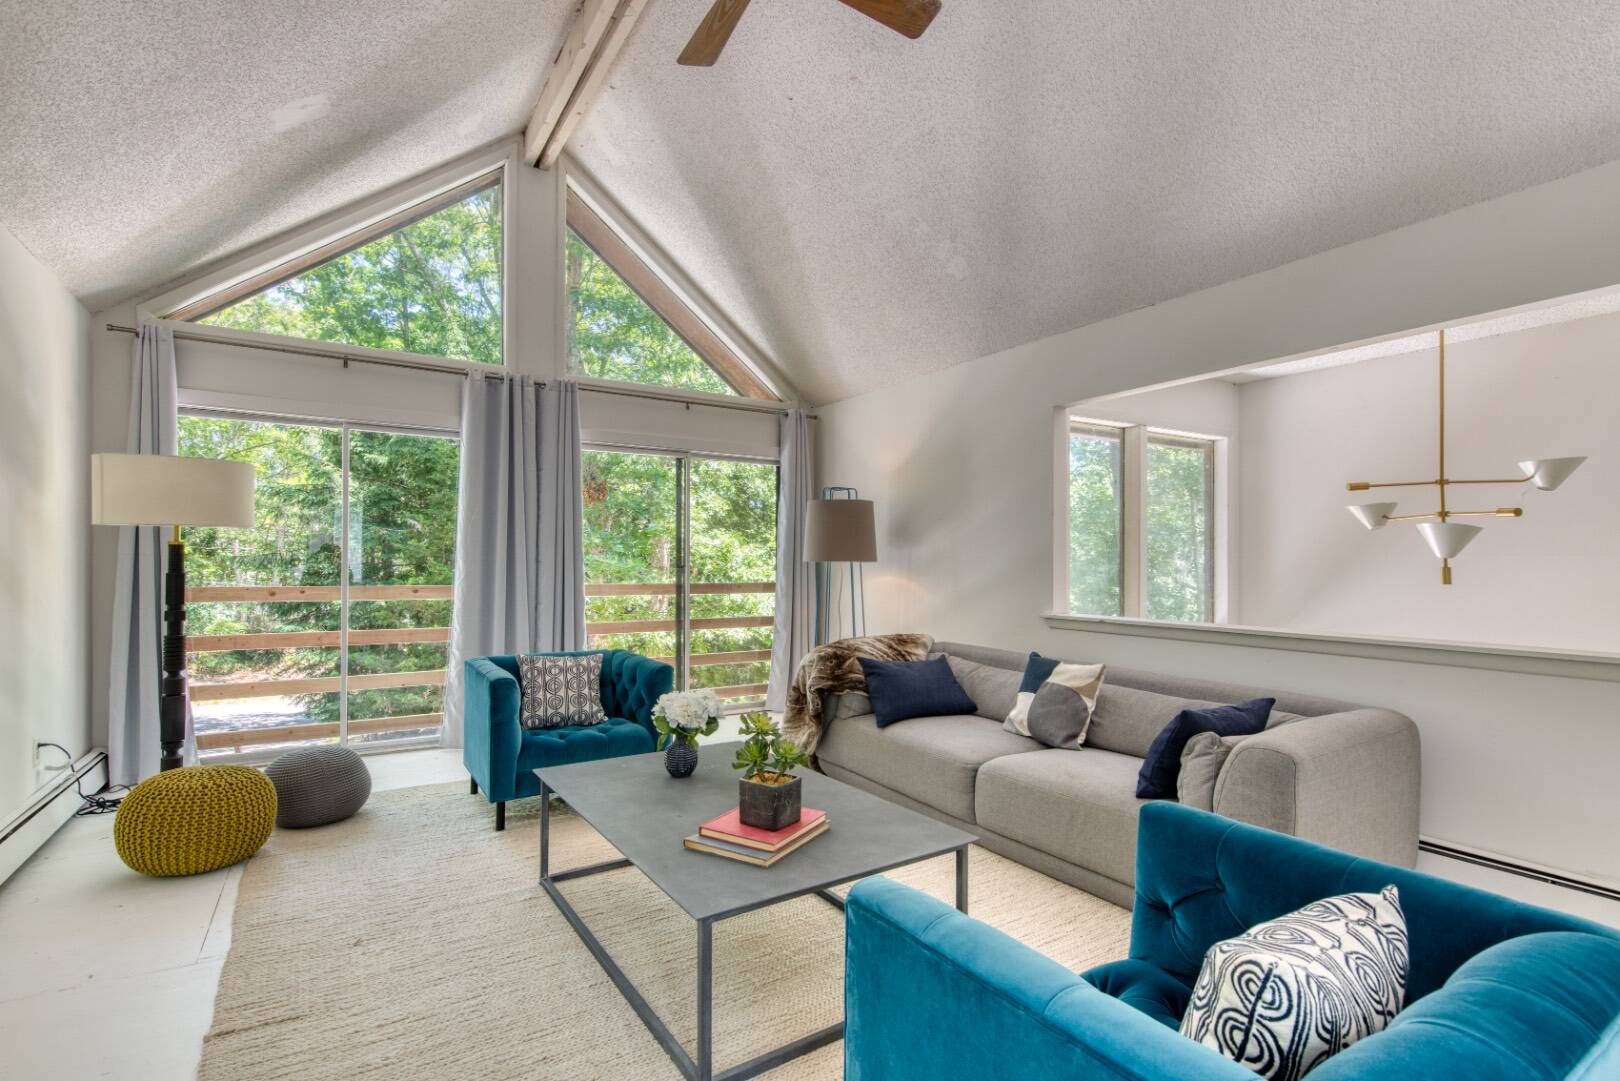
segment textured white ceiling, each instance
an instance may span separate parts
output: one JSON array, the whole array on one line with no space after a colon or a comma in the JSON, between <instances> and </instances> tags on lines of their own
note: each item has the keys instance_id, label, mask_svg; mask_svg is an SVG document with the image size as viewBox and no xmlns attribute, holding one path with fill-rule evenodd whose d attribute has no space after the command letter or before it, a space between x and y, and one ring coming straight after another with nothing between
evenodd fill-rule
<instances>
[{"instance_id":1,"label":"textured white ceiling","mask_svg":"<svg viewBox=\"0 0 1620 1081\"><path fill-rule=\"evenodd\" d=\"M574 148L578 158L779 362L808 398L826 402L1216 284L1620 157L1620 5L1610 0L1356 0L1156 0L1117 2L947 0L933 27L916 43L882 29L834 0L755 0L715 69L683 69L672 62L708 0L655 0Z\"/></svg>"},{"instance_id":2,"label":"textured white ceiling","mask_svg":"<svg viewBox=\"0 0 1620 1081\"><path fill-rule=\"evenodd\" d=\"M574 146L577 158L813 400L828 401L1137 308L1620 157L1620 6L1609 0L1357 0L1122 0L1115 2L951 0L921 41L908 42L833 0L754 0L717 68L679 68L673 60L710 0L654 0ZM12 0L0 8L0 220L93 308L139 292L521 127L572 5L570 0L281 0L229 4L199 0Z\"/></svg>"},{"instance_id":3,"label":"textured white ceiling","mask_svg":"<svg viewBox=\"0 0 1620 1081\"><path fill-rule=\"evenodd\" d=\"M572 6L571 0L148 0L7 0L0 8L0 221L94 310L383 188L522 127Z\"/></svg>"}]
</instances>

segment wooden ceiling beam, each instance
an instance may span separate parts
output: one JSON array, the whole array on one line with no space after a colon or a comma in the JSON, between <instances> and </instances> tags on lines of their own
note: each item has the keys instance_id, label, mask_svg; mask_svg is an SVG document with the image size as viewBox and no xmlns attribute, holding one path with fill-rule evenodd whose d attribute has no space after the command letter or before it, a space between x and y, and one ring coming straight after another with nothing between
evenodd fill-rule
<instances>
[{"instance_id":1,"label":"wooden ceiling beam","mask_svg":"<svg viewBox=\"0 0 1620 1081\"><path fill-rule=\"evenodd\" d=\"M583 0L550 68L524 133L524 161L543 169L553 167L571 135L587 113L648 0Z\"/></svg>"}]
</instances>

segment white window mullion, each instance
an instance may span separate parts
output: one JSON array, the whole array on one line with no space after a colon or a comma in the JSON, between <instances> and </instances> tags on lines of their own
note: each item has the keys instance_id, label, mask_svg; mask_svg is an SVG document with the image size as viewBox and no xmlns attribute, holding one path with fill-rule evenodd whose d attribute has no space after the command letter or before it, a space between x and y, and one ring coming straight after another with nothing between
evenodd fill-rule
<instances>
[{"instance_id":1,"label":"white window mullion","mask_svg":"<svg viewBox=\"0 0 1620 1081\"><path fill-rule=\"evenodd\" d=\"M351 516L350 509L350 427L345 423L341 429L341 454L340 473L341 511L339 587L340 593L339 690L339 746L348 746L349 699L348 688L349 668Z\"/></svg>"},{"instance_id":2,"label":"white window mullion","mask_svg":"<svg viewBox=\"0 0 1620 1081\"><path fill-rule=\"evenodd\" d=\"M1146 541L1145 517L1147 472L1147 429L1142 426L1131 426L1124 430L1122 444L1122 499L1123 505L1121 543L1121 616L1141 619L1147 610Z\"/></svg>"}]
</instances>

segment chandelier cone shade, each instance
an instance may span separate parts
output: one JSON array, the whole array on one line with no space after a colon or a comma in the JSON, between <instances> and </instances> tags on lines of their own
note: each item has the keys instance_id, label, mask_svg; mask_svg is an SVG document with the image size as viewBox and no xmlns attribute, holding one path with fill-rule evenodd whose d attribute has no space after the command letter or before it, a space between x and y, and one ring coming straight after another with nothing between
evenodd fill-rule
<instances>
[{"instance_id":1,"label":"chandelier cone shade","mask_svg":"<svg viewBox=\"0 0 1620 1081\"><path fill-rule=\"evenodd\" d=\"M1375 530L1383 528L1387 523L1387 516L1396 509L1397 504L1393 502L1374 503L1348 506L1347 510L1365 527L1369 530Z\"/></svg>"},{"instance_id":2,"label":"chandelier cone shade","mask_svg":"<svg viewBox=\"0 0 1620 1081\"><path fill-rule=\"evenodd\" d=\"M1587 459L1583 456L1546 459L1523 461L1518 463L1520 469L1524 471L1537 489L1544 491L1554 491Z\"/></svg>"},{"instance_id":3,"label":"chandelier cone shade","mask_svg":"<svg viewBox=\"0 0 1620 1081\"><path fill-rule=\"evenodd\" d=\"M1424 521L1417 524L1417 528L1437 558L1448 560L1456 557L1482 531L1481 527L1457 523L1434 521Z\"/></svg>"},{"instance_id":4,"label":"chandelier cone shade","mask_svg":"<svg viewBox=\"0 0 1620 1081\"><path fill-rule=\"evenodd\" d=\"M1418 513L1394 514L1396 503L1385 502L1351 505L1347 509L1367 530L1378 530L1391 521L1413 522L1441 564L1441 583L1449 586L1453 580L1449 561L1461 553L1481 531L1481 526L1459 523L1454 518L1519 518L1524 511L1518 506L1483 508L1456 505L1457 486L1476 486L1533 484L1539 491L1555 491L1586 459L1580 456L1519 461L1522 476L1503 478L1464 478L1451 475L1447 468L1446 421L1446 335L1443 328L1438 333L1437 440L1434 478L1390 481L1354 481L1345 486L1354 493L1384 488L1436 488L1436 505Z\"/></svg>"}]
</instances>

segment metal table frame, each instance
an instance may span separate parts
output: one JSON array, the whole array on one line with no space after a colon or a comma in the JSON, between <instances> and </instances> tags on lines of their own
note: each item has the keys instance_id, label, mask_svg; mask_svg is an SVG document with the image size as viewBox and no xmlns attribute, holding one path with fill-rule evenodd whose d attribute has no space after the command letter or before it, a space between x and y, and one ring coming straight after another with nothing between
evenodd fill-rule
<instances>
[{"instance_id":1,"label":"metal table frame","mask_svg":"<svg viewBox=\"0 0 1620 1081\"><path fill-rule=\"evenodd\" d=\"M694 1060L615 961L558 888L561 882L635 866L631 860L622 858L551 873L549 866L549 829L551 789L542 780L540 794L539 837L539 883L626 1000L685 1077L693 1081L743 1081L842 1038L846 1024L842 1020L717 1074L713 1066L713 926L721 920L814 893L842 911L845 901L830 886L802 890L697 920L697 1053ZM949 850L955 854L955 907L965 914L968 909L968 850L970 842ZM943 854L944 852L874 868L844 881L852 881Z\"/></svg>"}]
</instances>

